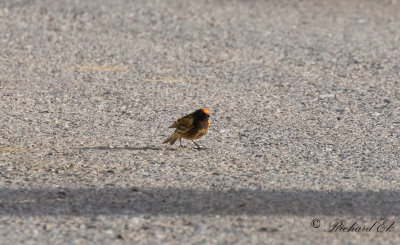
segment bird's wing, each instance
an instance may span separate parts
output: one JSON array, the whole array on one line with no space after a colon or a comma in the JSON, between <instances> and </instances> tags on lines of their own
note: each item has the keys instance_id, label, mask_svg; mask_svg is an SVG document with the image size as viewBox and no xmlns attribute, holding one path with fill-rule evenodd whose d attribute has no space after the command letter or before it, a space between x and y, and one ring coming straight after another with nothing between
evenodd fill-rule
<instances>
[{"instance_id":1,"label":"bird's wing","mask_svg":"<svg viewBox=\"0 0 400 245\"><path fill-rule=\"evenodd\" d=\"M187 115L187 116L181 118L174 122L170 127L171 128L176 128L180 131L185 131L189 129L193 126L193 119L191 115Z\"/></svg>"}]
</instances>

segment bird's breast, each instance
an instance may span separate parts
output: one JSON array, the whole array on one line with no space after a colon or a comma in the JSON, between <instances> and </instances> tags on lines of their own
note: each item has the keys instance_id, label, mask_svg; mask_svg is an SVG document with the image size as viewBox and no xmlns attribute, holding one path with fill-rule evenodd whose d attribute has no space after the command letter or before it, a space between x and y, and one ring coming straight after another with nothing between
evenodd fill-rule
<instances>
[{"instance_id":1,"label":"bird's breast","mask_svg":"<svg viewBox=\"0 0 400 245\"><path fill-rule=\"evenodd\" d=\"M202 121L198 124L197 128L200 130L204 130L205 128L207 131L210 126L210 121L208 120L204 120L206 121Z\"/></svg>"}]
</instances>

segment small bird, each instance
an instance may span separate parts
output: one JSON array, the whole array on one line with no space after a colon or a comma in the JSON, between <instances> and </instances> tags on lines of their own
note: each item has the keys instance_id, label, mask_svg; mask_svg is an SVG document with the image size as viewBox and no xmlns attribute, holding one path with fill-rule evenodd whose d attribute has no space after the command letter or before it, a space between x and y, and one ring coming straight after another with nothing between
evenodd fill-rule
<instances>
[{"instance_id":1,"label":"small bird","mask_svg":"<svg viewBox=\"0 0 400 245\"><path fill-rule=\"evenodd\" d=\"M210 115L210 111L206 109L198 109L192 113L185 116L179 119L172 124L169 128L176 128L173 134L165 141L162 143L170 143L172 146L179 138L180 147L183 147L181 142L181 138L187 139L192 141L197 147L197 149L201 149L199 145L194 141L207 133L210 126L211 125L209 119Z\"/></svg>"}]
</instances>

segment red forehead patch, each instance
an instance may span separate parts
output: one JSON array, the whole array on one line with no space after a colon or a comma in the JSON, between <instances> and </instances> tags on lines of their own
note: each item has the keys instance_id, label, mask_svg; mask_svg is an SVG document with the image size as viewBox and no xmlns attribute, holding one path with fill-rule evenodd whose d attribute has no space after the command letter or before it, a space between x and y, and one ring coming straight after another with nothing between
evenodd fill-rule
<instances>
[{"instance_id":1,"label":"red forehead patch","mask_svg":"<svg viewBox=\"0 0 400 245\"><path fill-rule=\"evenodd\" d=\"M206 109L200 109L206 114L210 114L210 111Z\"/></svg>"}]
</instances>

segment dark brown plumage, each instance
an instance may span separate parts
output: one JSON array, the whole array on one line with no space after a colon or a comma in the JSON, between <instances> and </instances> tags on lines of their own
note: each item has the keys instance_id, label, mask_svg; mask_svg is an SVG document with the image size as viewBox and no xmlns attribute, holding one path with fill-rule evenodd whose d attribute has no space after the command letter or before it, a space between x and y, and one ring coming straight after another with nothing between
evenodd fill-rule
<instances>
[{"instance_id":1,"label":"dark brown plumage","mask_svg":"<svg viewBox=\"0 0 400 245\"><path fill-rule=\"evenodd\" d=\"M194 112L183 117L174 122L169 128L176 128L173 134L165 141L162 143L169 143L172 145L179 139L181 148L182 146L181 142L181 138L190 140L200 149L199 145L193 141L199 138L207 133L210 126L210 120L209 122L210 112L206 109L199 109Z\"/></svg>"}]
</instances>

